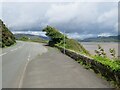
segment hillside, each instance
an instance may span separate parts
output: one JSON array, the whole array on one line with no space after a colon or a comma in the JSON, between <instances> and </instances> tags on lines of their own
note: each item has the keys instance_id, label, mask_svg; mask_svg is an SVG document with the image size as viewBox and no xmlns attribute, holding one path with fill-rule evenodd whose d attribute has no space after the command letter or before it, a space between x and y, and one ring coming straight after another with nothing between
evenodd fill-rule
<instances>
[{"instance_id":1,"label":"hillside","mask_svg":"<svg viewBox=\"0 0 120 90\"><path fill-rule=\"evenodd\" d=\"M40 36L28 34L14 34L14 35L16 39L20 39L20 38L25 36L32 39L40 38L45 40L49 40L49 38L47 37Z\"/></svg>"},{"instance_id":2,"label":"hillside","mask_svg":"<svg viewBox=\"0 0 120 90\"><path fill-rule=\"evenodd\" d=\"M49 40L49 38L47 37L40 36L28 34L14 34L14 35L17 40L28 41L39 42L43 43L48 41L46 40Z\"/></svg>"},{"instance_id":3,"label":"hillside","mask_svg":"<svg viewBox=\"0 0 120 90\"><path fill-rule=\"evenodd\" d=\"M47 33L45 34L50 38L51 38L49 41L49 45L52 46L58 46L71 50L79 53L83 53L88 55L89 53L80 43L73 39L69 39L67 36L59 32L60 31L55 28L50 26L48 26L42 30Z\"/></svg>"},{"instance_id":4,"label":"hillside","mask_svg":"<svg viewBox=\"0 0 120 90\"><path fill-rule=\"evenodd\" d=\"M86 42L120 42L120 35L116 36L112 36L106 37L97 37L91 38L87 38L83 40L79 40L77 41Z\"/></svg>"},{"instance_id":5,"label":"hillside","mask_svg":"<svg viewBox=\"0 0 120 90\"><path fill-rule=\"evenodd\" d=\"M15 42L15 37L14 36L6 26L3 22L4 21L0 20L0 47L4 47L13 45L16 41Z\"/></svg>"}]
</instances>

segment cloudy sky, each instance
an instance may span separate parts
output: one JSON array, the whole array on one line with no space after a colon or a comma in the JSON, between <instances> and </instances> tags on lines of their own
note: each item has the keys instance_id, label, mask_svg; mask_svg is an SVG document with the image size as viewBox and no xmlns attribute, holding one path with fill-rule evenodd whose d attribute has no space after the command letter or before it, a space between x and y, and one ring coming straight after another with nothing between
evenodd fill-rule
<instances>
[{"instance_id":1,"label":"cloudy sky","mask_svg":"<svg viewBox=\"0 0 120 90\"><path fill-rule=\"evenodd\" d=\"M116 2L55 2L57 3L53 2L4 2L4 3L0 3L1 4L2 4L2 12L0 9L0 17L9 28L11 30L20 31L21 30L25 31L26 30L33 30L30 32L34 33L32 31L42 30L46 25L51 25L55 27L61 31L62 32L66 31L64 32L70 37L75 38L79 38L81 39L90 37L103 36L117 35L118 33L118 3Z\"/></svg>"}]
</instances>

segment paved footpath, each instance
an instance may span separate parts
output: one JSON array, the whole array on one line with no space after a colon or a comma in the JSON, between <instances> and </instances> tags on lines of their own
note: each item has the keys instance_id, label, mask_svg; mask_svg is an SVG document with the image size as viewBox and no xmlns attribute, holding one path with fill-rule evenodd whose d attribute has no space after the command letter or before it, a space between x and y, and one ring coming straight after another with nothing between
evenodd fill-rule
<instances>
[{"instance_id":1,"label":"paved footpath","mask_svg":"<svg viewBox=\"0 0 120 90\"><path fill-rule=\"evenodd\" d=\"M45 46L46 47L48 48L48 52L41 55L37 55L36 58L33 59L29 61L28 65L24 74L24 75L21 86L23 88L110 88L109 83L99 77L93 72L89 70L84 69L81 65L69 57L61 53L60 52L59 50Z\"/></svg>"}]
</instances>

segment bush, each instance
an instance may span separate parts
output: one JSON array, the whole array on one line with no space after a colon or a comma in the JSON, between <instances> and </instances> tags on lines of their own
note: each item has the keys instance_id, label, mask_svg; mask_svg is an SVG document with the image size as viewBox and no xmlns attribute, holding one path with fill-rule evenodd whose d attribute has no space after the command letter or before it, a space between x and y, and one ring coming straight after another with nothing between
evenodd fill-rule
<instances>
[{"instance_id":1,"label":"bush","mask_svg":"<svg viewBox=\"0 0 120 90\"><path fill-rule=\"evenodd\" d=\"M29 38L25 36L24 36L20 38L20 40L25 41L29 40Z\"/></svg>"}]
</instances>

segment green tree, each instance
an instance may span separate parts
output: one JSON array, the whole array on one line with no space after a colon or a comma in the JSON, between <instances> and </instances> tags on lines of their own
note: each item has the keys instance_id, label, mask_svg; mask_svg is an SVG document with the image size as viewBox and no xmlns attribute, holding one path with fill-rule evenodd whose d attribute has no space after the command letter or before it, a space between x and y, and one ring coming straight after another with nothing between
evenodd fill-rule
<instances>
[{"instance_id":1,"label":"green tree","mask_svg":"<svg viewBox=\"0 0 120 90\"><path fill-rule=\"evenodd\" d=\"M42 30L44 31L42 32L46 32L46 35L50 38L49 45L54 46L55 44L62 43L65 37L67 40L67 36L65 36L56 29L54 27L48 26Z\"/></svg>"}]
</instances>

